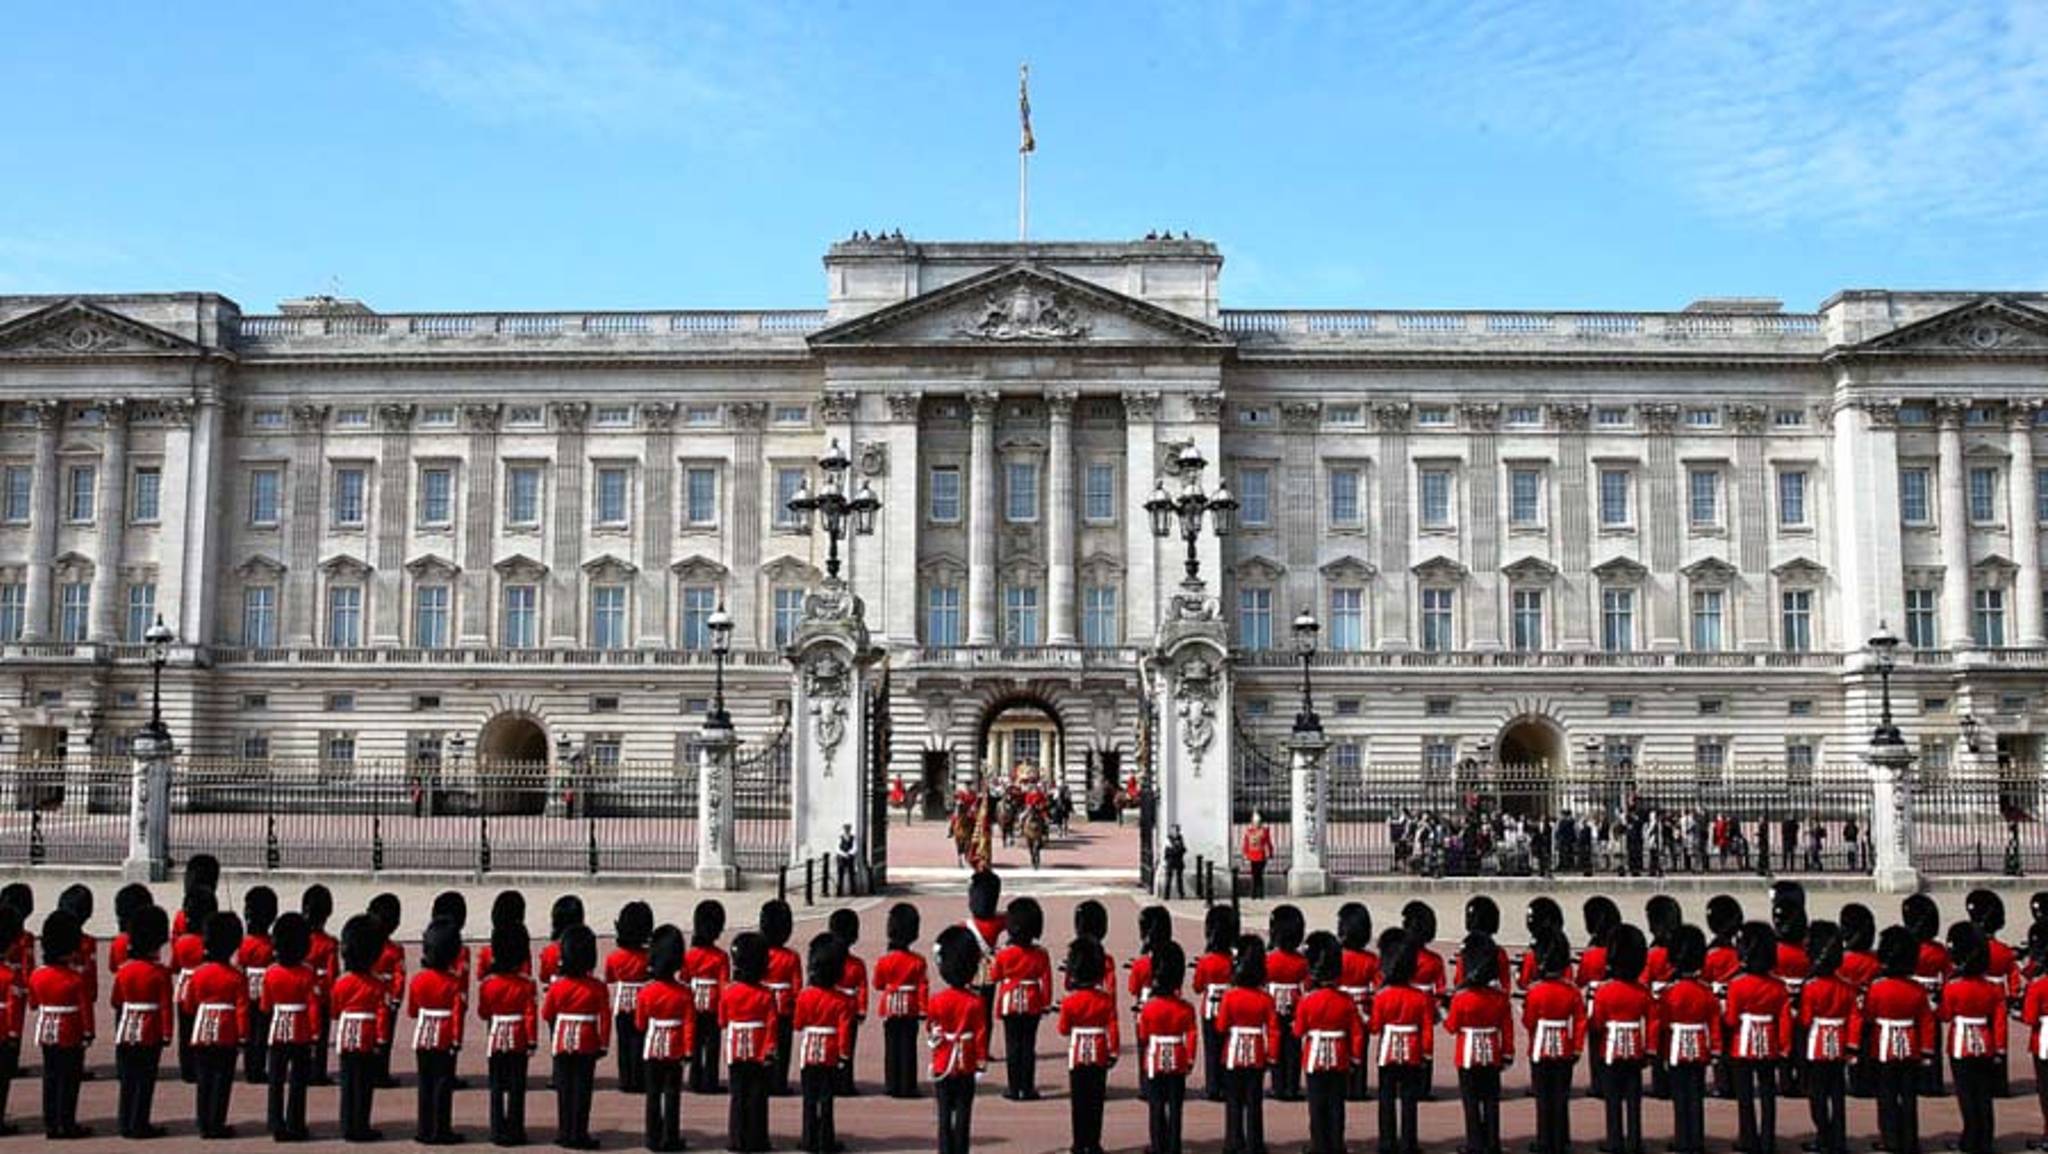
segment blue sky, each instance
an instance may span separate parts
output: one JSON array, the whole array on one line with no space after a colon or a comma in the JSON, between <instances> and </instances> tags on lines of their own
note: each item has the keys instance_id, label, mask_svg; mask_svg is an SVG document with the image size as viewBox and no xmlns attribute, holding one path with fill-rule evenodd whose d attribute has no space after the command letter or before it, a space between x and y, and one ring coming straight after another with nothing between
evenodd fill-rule
<instances>
[{"instance_id":1,"label":"blue sky","mask_svg":"<svg viewBox=\"0 0 2048 1154\"><path fill-rule=\"evenodd\" d=\"M81 4L17 7L0 42L0 99L12 112L0 163L0 292L212 289L266 312L279 298L335 288L384 309L812 306L822 301L821 251L854 228L899 228L920 239L1002 239L1015 234L1016 65L1033 69L1033 235L1044 238L1131 238L1154 228L1186 229L1222 244L1230 306L1672 308L1704 295L1775 295L1802 309L1845 286L2048 289L2048 4L1709 3L1391 4L878 3L353 2L345 4Z\"/></svg>"}]
</instances>

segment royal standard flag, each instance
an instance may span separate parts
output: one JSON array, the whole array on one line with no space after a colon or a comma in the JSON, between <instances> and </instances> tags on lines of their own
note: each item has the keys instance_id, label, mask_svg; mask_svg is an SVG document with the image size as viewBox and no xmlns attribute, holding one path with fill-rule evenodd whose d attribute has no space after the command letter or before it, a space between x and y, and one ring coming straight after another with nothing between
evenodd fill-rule
<instances>
[{"instance_id":1,"label":"royal standard flag","mask_svg":"<svg viewBox=\"0 0 2048 1154\"><path fill-rule=\"evenodd\" d=\"M1020 153L1035 153L1035 139L1031 124L1031 113L1028 92L1028 64L1020 65L1020 116L1021 126Z\"/></svg>"}]
</instances>

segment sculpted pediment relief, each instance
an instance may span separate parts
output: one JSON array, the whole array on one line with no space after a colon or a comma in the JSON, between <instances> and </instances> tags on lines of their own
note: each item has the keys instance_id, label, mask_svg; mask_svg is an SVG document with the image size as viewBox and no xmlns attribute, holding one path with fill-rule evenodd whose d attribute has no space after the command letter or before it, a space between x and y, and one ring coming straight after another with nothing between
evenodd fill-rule
<instances>
[{"instance_id":1,"label":"sculpted pediment relief","mask_svg":"<svg viewBox=\"0 0 2048 1154\"><path fill-rule=\"evenodd\" d=\"M364 579L372 572L371 567L360 558L344 554L332 556L319 563L318 569L331 578Z\"/></svg>"},{"instance_id":2,"label":"sculpted pediment relief","mask_svg":"<svg viewBox=\"0 0 2048 1154\"><path fill-rule=\"evenodd\" d=\"M1792 558L1772 568L1771 573L1782 581L1801 583L1818 583L1824 579L1827 571L1825 567L1803 556Z\"/></svg>"},{"instance_id":3,"label":"sculpted pediment relief","mask_svg":"<svg viewBox=\"0 0 2048 1154\"><path fill-rule=\"evenodd\" d=\"M1546 560L1532 555L1520 558L1503 567L1502 573L1512 581L1533 584L1547 583L1555 579L1558 573L1557 567Z\"/></svg>"},{"instance_id":4,"label":"sculpted pediment relief","mask_svg":"<svg viewBox=\"0 0 2048 1154\"><path fill-rule=\"evenodd\" d=\"M2048 349L2048 312L2002 298L1986 297L1902 327L1854 347L1855 352L1900 353L1952 356L2023 353L2036 354Z\"/></svg>"},{"instance_id":5,"label":"sculpted pediment relief","mask_svg":"<svg viewBox=\"0 0 2048 1154\"><path fill-rule=\"evenodd\" d=\"M449 560L438 555L429 553L413 559L405 564L405 569L416 579L451 579L460 572L459 567Z\"/></svg>"},{"instance_id":6,"label":"sculpted pediment relief","mask_svg":"<svg viewBox=\"0 0 2048 1154\"><path fill-rule=\"evenodd\" d=\"M131 319L81 299L74 297L0 325L0 356L40 358L73 358L145 355L188 355L206 352L203 347L180 336Z\"/></svg>"},{"instance_id":7,"label":"sculpted pediment relief","mask_svg":"<svg viewBox=\"0 0 2048 1154\"><path fill-rule=\"evenodd\" d=\"M692 555L674 562L669 568L681 581L702 583L722 581L727 573L727 567L714 559L701 555Z\"/></svg>"},{"instance_id":8,"label":"sculpted pediment relief","mask_svg":"<svg viewBox=\"0 0 2048 1154\"><path fill-rule=\"evenodd\" d=\"M619 581L629 579L638 572L637 566L627 560L606 552L584 562L581 567L594 581Z\"/></svg>"},{"instance_id":9,"label":"sculpted pediment relief","mask_svg":"<svg viewBox=\"0 0 2048 1154\"><path fill-rule=\"evenodd\" d=\"M1738 576L1738 570L1726 561L1714 556L1708 556L1700 559L1682 568L1681 573L1696 585L1731 585Z\"/></svg>"},{"instance_id":10,"label":"sculpted pediment relief","mask_svg":"<svg viewBox=\"0 0 2048 1154\"><path fill-rule=\"evenodd\" d=\"M1038 264L1014 262L811 334L809 344L821 350L937 344L983 346L993 349L1055 345L1184 345L1224 347L1230 340L1219 328Z\"/></svg>"},{"instance_id":11,"label":"sculpted pediment relief","mask_svg":"<svg viewBox=\"0 0 2048 1154\"><path fill-rule=\"evenodd\" d=\"M233 572L245 580L254 580L277 579L286 573L286 567L275 559L263 554L253 554L238 565Z\"/></svg>"},{"instance_id":12,"label":"sculpted pediment relief","mask_svg":"<svg viewBox=\"0 0 2048 1154\"><path fill-rule=\"evenodd\" d=\"M547 575L548 567L540 561L523 554L514 554L495 563L493 569L507 580L521 580L528 581L537 580Z\"/></svg>"},{"instance_id":13,"label":"sculpted pediment relief","mask_svg":"<svg viewBox=\"0 0 2048 1154\"><path fill-rule=\"evenodd\" d=\"M1336 558L1322 565L1320 571L1328 581L1369 581L1376 577L1377 569L1372 563L1356 556L1347 554Z\"/></svg>"},{"instance_id":14,"label":"sculpted pediment relief","mask_svg":"<svg viewBox=\"0 0 2048 1154\"><path fill-rule=\"evenodd\" d=\"M1234 570L1240 581L1249 579L1264 582L1276 581L1285 575L1285 566L1272 559L1261 555L1253 555L1238 562Z\"/></svg>"},{"instance_id":15,"label":"sculpted pediment relief","mask_svg":"<svg viewBox=\"0 0 2048 1154\"><path fill-rule=\"evenodd\" d=\"M1438 554L1411 567L1411 571L1420 581L1429 582L1453 583L1464 580L1468 573L1467 567L1455 559Z\"/></svg>"},{"instance_id":16,"label":"sculpted pediment relief","mask_svg":"<svg viewBox=\"0 0 2048 1154\"><path fill-rule=\"evenodd\" d=\"M772 582L788 584L815 582L822 576L821 572L808 562L794 556L785 554L777 557L764 564L761 569L762 574Z\"/></svg>"},{"instance_id":17,"label":"sculpted pediment relief","mask_svg":"<svg viewBox=\"0 0 2048 1154\"><path fill-rule=\"evenodd\" d=\"M1590 570L1596 578L1608 583L1625 584L1641 583L1648 575L1648 569L1639 562L1631 558L1623 556L1616 556Z\"/></svg>"}]
</instances>

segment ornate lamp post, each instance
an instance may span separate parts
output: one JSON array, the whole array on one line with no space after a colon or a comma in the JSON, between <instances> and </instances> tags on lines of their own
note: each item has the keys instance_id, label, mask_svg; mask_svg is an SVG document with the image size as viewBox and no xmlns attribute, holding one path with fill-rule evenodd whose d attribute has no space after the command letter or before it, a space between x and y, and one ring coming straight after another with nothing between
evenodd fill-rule
<instances>
[{"instance_id":1,"label":"ornate lamp post","mask_svg":"<svg viewBox=\"0 0 2048 1154\"><path fill-rule=\"evenodd\" d=\"M151 715L146 731L158 741L169 743L170 736L161 711L161 680L175 636L159 614L154 623L144 633L152 669L152 700Z\"/></svg>"},{"instance_id":2,"label":"ornate lamp post","mask_svg":"<svg viewBox=\"0 0 2048 1154\"><path fill-rule=\"evenodd\" d=\"M1873 851L1873 885L1881 892L1914 892L1920 883L1912 859L1912 771L1914 758L1893 718L1890 679L1895 663L1899 640L1882 621L1877 632L1867 643L1871 663L1880 678L1880 719L1873 731L1865 757L1872 770L1871 840Z\"/></svg>"},{"instance_id":3,"label":"ornate lamp post","mask_svg":"<svg viewBox=\"0 0 2048 1154\"><path fill-rule=\"evenodd\" d=\"M1313 660L1317 652L1317 637L1321 626L1313 614L1304 609L1294 620L1292 627L1296 653L1301 663L1301 703L1294 722L1295 734L1320 734L1322 730L1320 720L1313 707L1311 672Z\"/></svg>"},{"instance_id":4,"label":"ornate lamp post","mask_svg":"<svg viewBox=\"0 0 2048 1154\"><path fill-rule=\"evenodd\" d=\"M796 516L798 529L806 533L811 532L814 516L821 519L829 542L826 569L828 583L838 584L840 569L839 543L849 532L864 536L873 535L876 515L881 503L865 479L856 493L849 497L843 486L852 462L835 438L817 463L824 475L819 491L814 495L802 484L785 506Z\"/></svg>"},{"instance_id":5,"label":"ornate lamp post","mask_svg":"<svg viewBox=\"0 0 2048 1154\"><path fill-rule=\"evenodd\" d=\"M1328 744L1312 702L1311 670L1320 626L1313 614L1304 611L1295 618L1292 627L1294 646L1302 665L1301 703L1287 744L1290 756L1291 825L1294 832L1294 853L1288 876L1288 890L1291 896L1316 896L1328 892L1329 878L1323 861L1328 791L1322 764Z\"/></svg>"},{"instance_id":6,"label":"ornate lamp post","mask_svg":"<svg viewBox=\"0 0 2048 1154\"><path fill-rule=\"evenodd\" d=\"M1867 644L1880 679L1881 693L1880 703L1881 711L1880 720L1872 735L1871 746L1904 747L1903 737L1893 718L1890 678L1895 666L1897 648L1901 642L1882 621L1877 633L1870 638Z\"/></svg>"},{"instance_id":7,"label":"ornate lamp post","mask_svg":"<svg viewBox=\"0 0 2048 1154\"><path fill-rule=\"evenodd\" d=\"M1202 606L1204 589L1197 550L1205 517L1209 520L1218 539L1230 536L1239 503L1223 483L1211 494L1201 490L1201 476L1208 462L1192 443L1182 448L1175 459L1182 487L1177 497L1168 492L1162 479L1143 506L1150 515L1155 536L1161 539L1172 537L1177 520L1179 531L1186 544L1185 574L1181 585L1184 593L1175 600L1183 616L1191 616Z\"/></svg>"},{"instance_id":8,"label":"ornate lamp post","mask_svg":"<svg viewBox=\"0 0 2048 1154\"><path fill-rule=\"evenodd\" d=\"M167 828L170 810L170 783L174 742L161 712L161 680L175 637L160 615L144 635L152 670L152 714L131 746L132 763L129 848L123 867L124 877L132 881L162 881L169 873Z\"/></svg>"},{"instance_id":9,"label":"ornate lamp post","mask_svg":"<svg viewBox=\"0 0 2048 1154\"><path fill-rule=\"evenodd\" d=\"M729 890L739 885L732 845L732 792L729 784L736 739L724 696L723 669L731 648L733 620L721 602L706 621L714 663L714 696L701 731L701 758L698 775L698 861L694 878L699 889Z\"/></svg>"},{"instance_id":10,"label":"ornate lamp post","mask_svg":"<svg viewBox=\"0 0 2048 1154\"><path fill-rule=\"evenodd\" d=\"M721 601L706 621L714 663L714 697L703 728L708 738L716 731L729 736L733 729L730 716L726 708L723 683L723 670L731 649L732 619Z\"/></svg>"}]
</instances>

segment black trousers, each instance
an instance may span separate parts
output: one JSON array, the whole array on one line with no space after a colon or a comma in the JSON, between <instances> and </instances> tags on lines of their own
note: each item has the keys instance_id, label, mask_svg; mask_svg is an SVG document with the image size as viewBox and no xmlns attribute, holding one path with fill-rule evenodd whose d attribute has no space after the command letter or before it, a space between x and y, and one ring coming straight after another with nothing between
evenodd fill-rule
<instances>
[{"instance_id":1,"label":"black trousers","mask_svg":"<svg viewBox=\"0 0 2048 1154\"><path fill-rule=\"evenodd\" d=\"M1007 1082L1006 1096L1014 1099L1035 1097L1037 1093L1035 1083L1036 1061L1036 1039L1040 1023L1040 1015L1012 1015L1003 1018L1005 1037L1005 1062Z\"/></svg>"},{"instance_id":2,"label":"black trousers","mask_svg":"<svg viewBox=\"0 0 2048 1154\"><path fill-rule=\"evenodd\" d=\"M1775 1062L1735 1059L1731 1070L1738 1109L1738 1146L1747 1154L1776 1154L1776 1113L1777 1091Z\"/></svg>"},{"instance_id":3,"label":"black trousers","mask_svg":"<svg viewBox=\"0 0 2048 1154\"><path fill-rule=\"evenodd\" d=\"M417 1092L415 1141L429 1143L452 1135L452 1109L455 1078L456 1056L454 1051L416 1050Z\"/></svg>"},{"instance_id":4,"label":"black trousers","mask_svg":"<svg viewBox=\"0 0 2048 1154\"><path fill-rule=\"evenodd\" d=\"M42 1106L46 1136L54 1137L68 1134L78 1128L77 1107L85 1060L84 1047L63 1047L44 1045L42 1050Z\"/></svg>"},{"instance_id":5,"label":"black trousers","mask_svg":"<svg viewBox=\"0 0 2048 1154\"><path fill-rule=\"evenodd\" d=\"M1501 1154L1500 1128L1501 1072L1498 1067L1460 1069L1458 1077L1464 1113L1466 1154Z\"/></svg>"},{"instance_id":6,"label":"black trousers","mask_svg":"<svg viewBox=\"0 0 2048 1154\"><path fill-rule=\"evenodd\" d=\"M1149 1150L1154 1154L1182 1154L1182 1133L1187 1084L1186 1074L1155 1076L1148 1080L1148 1118Z\"/></svg>"},{"instance_id":7,"label":"black trousers","mask_svg":"<svg viewBox=\"0 0 2048 1154\"><path fill-rule=\"evenodd\" d=\"M311 1073L311 1043L266 1046L267 1076L267 1128L272 1137L304 1135L307 1131L306 1112L307 1088Z\"/></svg>"},{"instance_id":8,"label":"black trousers","mask_svg":"<svg viewBox=\"0 0 2048 1154\"><path fill-rule=\"evenodd\" d=\"M21 1039L17 1038L0 1043L0 1122L5 1122L7 1107L13 1080L21 1073L20 1057Z\"/></svg>"},{"instance_id":9,"label":"black trousers","mask_svg":"<svg viewBox=\"0 0 2048 1154\"><path fill-rule=\"evenodd\" d=\"M1642 1063L1638 1061L1614 1063L1603 1063L1601 1068L1605 1084L1606 1142L1611 1154L1643 1154L1642 1126Z\"/></svg>"},{"instance_id":10,"label":"black trousers","mask_svg":"<svg viewBox=\"0 0 2048 1154\"><path fill-rule=\"evenodd\" d=\"M1271 1096L1277 1100L1286 1102L1297 1101L1301 1096L1301 1042L1294 1032L1292 1014L1279 1017L1279 1042L1271 1072Z\"/></svg>"},{"instance_id":11,"label":"black trousers","mask_svg":"<svg viewBox=\"0 0 2048 1154\"><path fill-rule=\"evenodd\" d=\"M268 1080L268 1058L271 1015L260 1011L253 1003L249 1011L250 1032L243 1045L243 1067L245 1080L250 1084L262 1084Z\"/></svg>"},{"instance_id":12,"label":"black trousers","mask_svg":"<svg viewBox=\"0 0 2048 1154\"><path fill-rule=\"evenodd\" d=\"M380 1041L376 1051L376 1062L375 1073L379 1088L392 1088L396 1086L396 1082L391 1073L391 1060L398 1030L393 1029L390 1036ZM395 1023L398 1019L400 1009L399 1005L387 1002L390 1020Z\"/></svg>"},{"instance_id":13,"label":"black trousers","mask_svg":"<svg viewBox=\"0 0 2048 1154\"><path fill-rule=\"evenodd\" d=\"M1371 1099L1370 1076L1371 1064L1366 1061L1357 1061L1352 1064L1347 1079L1347 1089L1346 1096L1348 1101L1365 1101Z\"/></svg>"},{"instance_id":14,"label":"black trousers","mask_svg":"<svg viewBox=\"0 0 2048 1154\"><path fill-rule=\"evenodd\" d=\"M1805 1081L1810 1117L1814 1127L1818 1154L1846 1154L1846 1108L1847 1068L1845 1062L1811 1062L1806 1064Z\"/></svg>"},{"instance_id":15,"label":"black trousers","mask_svg":"<svg viewBox=\"0 0 2048 1154\"><path fill-rule=\"evenodd\" d=\"M800 1068L799 1085L801 1093L801 1121L799 1149L814 1154L830 1154L837 1143L835 1121L835 1089L838 1070L836 1066L813 1065Z\"/></svg>"},{"instance_id":16,"label":"black trousers","mask_svg":"<svg viewBox=\"0 0 2048 1154\"><path fill-rule=\"evenodd\" d=\"M884 1036L885 1092L892 1098L918 1098L917 1078L918 1060L918 1019L913 1016L883 1019Z\"/></svg>"},{"instance_id":17,"label":"black trousers","mask_svg":"<svg viewBox=\"0 0 2048 1154\"><path fill-rule=\"evenodd\" d=\"M1587 1096L1596 1099L1603 1097L1605 1091L1604 1064L1601 1055L1604 1049L1601 1038L1590 1029L1587 1034L1587 1042L1585 1050L1588 1071Z\"/></svg>"},{"instance_id":18,"label":"black trousers","mask_svg":"<svg viewBox=\"0 0 2048 1154\"><path fill-rule=\"evenodd\" d=\"M151 1116L163 1045L147 1045L117 1046L115 1053L118 1086L117 1131L121 1137L134 1138L143 1136L152 1126Z\"/></svg>"},{"instance_id":19,"label":"black trousers","mask_svg":"<svg viewBox=\"0 0 2048 1154\"><path fill-rule=\"evenodd\" d=\"M1712 1063L1713 1075L1712 1093L1714 1097L1726 1099L1733 1097L1732 1059L1723 1054L1715 1056Z\"/></svg>"},{"instance_id":20,"label":"black trousers","mask_svg":"<svg viewBox=\"0 0 2048 1154\"><path fill-rule=\"evenodd\" d=\"M1177 898L1186 899L1185 880L1185 864L1167 866L1160 894L1162 898L1170 899Z\"/></svg>"},{"instance_id":21,"label":"black trousers","mask_svg":"<svg viewBox=\"0 0 2048 1154\"><path fill-rule=\"evenodd\" d=\"M855 869L855 858L849 855L836 857L837 866L834 887L835 894L842 897L856 893L858 889L858 882Z\"/></svg>"},{"instance_id":22,"label":"black trousers","mask_svg":"<svg viewBox=\"0 0 2048 1154\"><path fill-rule=\"evenodd\" d=\"M1200 1024L1204 1066L1204 1097L1207 1101L1220 1102L1225 1099L1227 1080L1223 1063L1224 1035L1206 1018Z\"/></svg>"},{"instance_id":23,"label":"black trousers","mask_svg":"<svg viewBox=\"0 0 2048 1154\"><path fill-rule=\"evenodd\" d=\"M1081 1066L1070 1069L1069 1074L1072 1150L1077 1154L1100 1154L1107 1086L1108 1068Z\"/></svg>"},{"instance_id":24,"label":"black trousers","mask_svg":"<svg viewBox=\"0 0 2048 1154\"><path fill-rule=\"evenodd\" d=\"M1858 1055L1851 1059L1848 1065L1848 1092L1850 1096L1860 1098L1875 1098L1877 1065L1874 1055L1876 1049L1871 1035L1867 1031ZM2044 1119L2048 1119L2048 1113L2044 1113Z\"/></svg>"},{"instance_id":25,"label":"black trousers","mask_svg":"<svg viewBox=\"0 0 2048 1154\"><path fill-rule=\"evenodd\" d=\"M715 1012L698 1012L695 1016L694 1041L688 1087L694 1093L716 1095L725 1092L719 1083L720 1047L721 1034Z\"/></svg>"},{"instance_id":26,"label":"black trousers","mask_svg":"<svg viewBox=\"0 0 2048 1154\"><path fill-rule=\"evenodd\" d=\"M1249 863L1251 891L1250 896L1254 899L1263 899L1265 895L1265 877L1266 863L1262 861Z\"/></svg>"},{"instance_id":27,"label":"black trousers","mask_svg":"<svg viewBox=\"0 0 2048 1154\"><path fill-rule=\"evenodd\" d=\"M1673 1119L1673 1150L1678 1154L1703 1154L1705 1137L1704 1122L1707 1070L1706 1065L1673 1066L1668 1073Z\"/></svg>"},{"instance_id":28,"label":"black trousers","mask_svg":"<svg viewBox=\"0 0 2048 1154\"><path fill-rule=\"evenodd\" d=\"M1996 1068L2002 1058L1977 1058L1954 1059L1952 1071L1955 1095L1961 1116L1962 1132L1959 1148L1963 1154L1992 1154L1994 1142L1994 1102L1996 1086Z\"/></svg>"},{"instance_id":29,"label":"black trousers","mask_svg":"<svg viewBox=\"0 0 2048 1154\"><path fill-rule=\"evenodd\" d=\"M1390 1154L1415 1154L1419 1147L1418 1112L1422 1090L1423 1066L1384 1065L1379 1068L1381 1081L1378 1114L1379 1122L1379 1149Z\"/></svg>"},{"instance_id":30,"label":"black trousers","mask_svg":"<svg viewBox=\"0 0 2048 1154\"><path fill-rule=\"evenodd\" d=\"M632 1013L614 1014L614 1049L617 1057L618 1089L622 1092L632 1094L640 1093L644 1090L643 1057L644 1036L638 1028L636 1016Z\"/></svg>"},{"instance_id":31,"label":"black trousers","mask_svg":"<svg viewBox=\"0 0 2048 1154\"><path fill-rule=\"evenodd\" d=\"M322 1086L332 1084L329 1069L329 1054L331 1021L324 1016L311 1053L311 1072L309 1080L311 1085Z\"/></svg>"},{"instance_id":32,"label":"black trousers","mask_svg":"<svg viewBox=\"0 0 2048 1154\"><path fill-rule=\"evenodd\" d=\"M1344 1071L1326 1071L1306 1075L1306 1093L1310 1129L1309 1149L1312 1154L1343 1154L1345 1146L1345 1087L1348 1077Z\"/></svg>"},{"instance_id":33,"label":"black trousers","mask_svg":"<svg viewBox=\"0 0 2048 1154\"><path fill-rule=\"evenodd\" d=\"M1779 1063L1779 1092L1783 1098L1806 1098L1806 1063L1803 1059L1787 1058ZM1807 1049L1807 1031L1795 1022L1793 1029L1791 1055L1804 1055Z\"/></svg>"},{"instance_id":34,"label":"black trousers","mask_svg":"<svg viewBox=\"0 0 2048 1154\"><path fill-rule=\"evenodd\" d=\"M343 1053L338 1058L340 1088L339 1099L340 1122L344 1140L361 1141L371 1140L371 1122L377 1079L377 1055L373 1050L355 1053Z\"/></svg>"},{"instance_id":35,"label":"black trousers","mask_svg":"<svg viewBox=\"0 0 2048 1154\"><path fill-rule=\"evenodd\" d=\"M684 1075L682 1059L647 1061L643 1069L645 1079L644 1102L644 1138L646 1148L651 1151L675 1151L681 1149L681 1093Z\"/></svg>"},{"instance_id":36,"label":"black trousers","mask_svg":"<svg viewBox=\"0 0 2048 1154\"><path fill-rule=\"evenodd\" d=\"M490 1055L487 1064L487 1087L492 1142L525 1142L525 1104L528 1084L529 1052L524 1049Z\"/></svg>"},{"instance_id":37,"label":"black trousers","mask_svg":"<svg viewBox=\"0 0 2048 1154\"><path fill-rule=\"evenodd\" d=\"M935 1080L935 1091L938 1137L937 1154L971 1154L971 1123L976 1084L973 1074L958 1074Z\"/></svg>"},{"instance_id":38,"label":"black trousers","mask_svg":"<svg viewBox=\"0 0 2048 1154\"><path fill-rule=\"evenodd\" d=\"M789 1076L790 1065L794 1049L793 1015L778 1012L778 1032L776 1048L771 1058L771 1073L770 1092L772 1096L788 1096L791 1092L791 1084Z\"/></svg>"},{"instance_id":39,"label":"black trousers","mask_svg":"<svg viewBox=\"0 0 2048 1154\"><path fill-rule=\"evenodd\" d=\"M856 1017L848 1025L848 1045L845 1057L837 1068L834 1088L835 1094L842 1096L854 1096L858 1093L855 1081L854 1061L857 1054L859 1032L863 1019Z\"/></svg>"},{"instance_id":40,"label":"black trousers","mask_svg":"<svg viewBox=\"0 0 2048 1154\"><path fill-rule=\"evenodd\" d=\"M2036 1080L2037 1096L2042 1122L2042 1134L2048 1134L2048 1061L2035 1057L2033 1064Z\"/></svg>"},{"instance_id":41,"label":"black trousers","mask_svg":"<svg viewBox=\"0 0 2048 1154\"><path fill-rule=\"evenodd\" d=\"M772 1064L765 1062L748 1061L731 1063L728 1072L729 1082L728 1129L727 1150L753 1153L769 1150L768 1125L768 1100L773 1071Z\"/></svg>"},{"instance_id":42,"label":"black trousers","mask_svg":"<svg viewBox=\"0 0 2048 1154\"><path fill-rule=\"evenodd\" d=\"M993 1025L998 1019L994 1011L994 985L970 987L972 991L981 999L984 1013L984 1021L991 1023L991 1031L993 1032ZM996 1057L994 1050L994 1038L992 1033L989 1052L987 1057L992 1062Z\"/></svg>"},{"instance_id":43,"label":"black trousers","mask_svg":"<svg viewBox=\"0 0 2048 1154\"><path fill-rule=\"evenodd\" d=\"M553 1058L553 1077L557 1104L557 1142L581 1143L588 1138L597 1059L596 1054L560 1054Z\"/></svg>"},{"instance_id":44,"label":"black trousers","mask_svg":"<svg viewBox=\"0 0 2048 1154\"><path fill-rule=\"evenodd\" d=\"M1265 1154L1263 1119L1264 1093L1264 1070L1255 1068L1225 1070L1225 1131L1224 1154Z\"/></svg>"},{"instance_id":45,"label":"black trousers","mask_svg":"<svg viewBox=\"0 0 2048 1154\"><path fill-rule=\"evenodd\" d=\"M191 1017L181 1007L177 1013L177 1055L181 1081L187 1084L195 1084L197 1080L196 1068L190 1043L193 1022Z\"/></svg>"},{"instance_id":46,"label":"black trousers","mask_svg":"<svg viewBox=\"0 0 2048 1154\"><path fill-rule=\"evenodd\" d=\"M238 1049L219 1046L194 1046L192 1052L197 1090L195 1096L197 1125L202 1138L219 1136L225 1127L234 1081Z\"/></svg>"},{"instance_id":47,"label":"black trousers","mask_svg":"<svg viewBox=\"0 0 2048 1154\"><path fill-rule=\"evenodd\" d=\"M1531 1068L1532 1095L1535 1099L1535 1148L1538 1154L1568 1154L1571 1145L1569 1107L1575 1061L1566 1060L1532 1061ZM1382 1097L1387 1091L1383 1082Z\"/></svg>"},{"instance_id":48,"label":"black trousers","mask_svg":"<svg viewBox=\"0 0 2048 1154\"><path fill-rule=\"evenodd\" d=\"M1918 1098L1922 1074L1918 1062L1880 1062L1876 1066L1877 1105L1880 1135L1886 1149L1891 1154L1919 1154Z\"/></svg>"}]
</instances>

